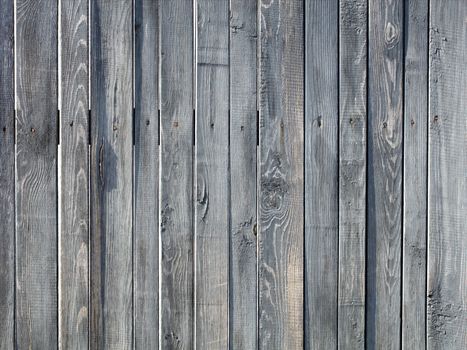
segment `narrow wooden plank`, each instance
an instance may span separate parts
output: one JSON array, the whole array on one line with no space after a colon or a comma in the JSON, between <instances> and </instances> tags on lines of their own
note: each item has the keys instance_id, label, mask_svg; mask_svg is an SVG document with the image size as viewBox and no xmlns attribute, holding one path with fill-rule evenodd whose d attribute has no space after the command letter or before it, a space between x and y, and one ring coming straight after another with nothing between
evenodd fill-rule
<instances>
[{"instance_id":1,"label":"narrow wooden plank","mask_svg":"<svg viewBox=\"0 0 467 350\"><path fill-rule=\"evenodd\" d=\"M229 315L229 343L232 349L257 349L257 241L256 234L257 222L256 207L256 155L257 129L256 120L257 100L256 96L257 84L257 0L231 0L230 5L230 145L231 192L230 279L229 296L230 300Z\"/></svg>"},{"instance_id":2,"label":"narrow wooden plank","mask_svg":"<svg viewBox=\"0 0 467 350\"><path fill-rule=\"evenodd\" d=\"M64 349L87 349L89 337L88 327L89 291L89 216L88 195L89 191L88 150L89 139L88 116L89 71L88 58L88 2L83 0L60 1L61 11L61 34L60 39L61 53L61 78L60 82L61 96L60 116L61 160L60 176L61 186L60 204L59 271L59 348Z\"/></svg>"},{"instance_id":3,"label":"narrow wooden plank","mask_svg":"<svg viewBox=\"0 0 467 350\"><path fill-rule=\"evenodd\" d=\"M400 349L401 312L401 258L402 224L401 220L402 184L402 149L403 127L402 105L403 53L403 2L399 0L389 1L369 0L369 44L368 99L368 129L367 240L367 285L366 344L367 348Z\"/></svg>"},{"instance_id":4,"label":"narrow wooden plank","mask_svg":"<svg viewBox=\"0 0 467 350\"><path fill-rule=\"evenodd\" d=\"M136 0L134 4L135 8L135 133L134 158L134 252L134 332L136 349L158 349L159 345L159 146L159 123L158 119L159 97L158 87L159 81L158 71L159 63L159 1L149 0Z\"/></svg>"},{"instance_id":5,"label":"narrow wooden plank","mask_svg":"<svg viewBox=\"0 0 467 350\"><path fill-rule=\"evenodd\" d=\"M402 349L426 349L426 325L425 321L426 307L426 247L427 221L427 157L428 77L428 1L411 0L405 2L405 67L404 100L404 166L403 193L404 199L403 230L402 329Z\"/></svg>"},{"instance_id":6,"label":"narrow wooden plank","mask_svg":"<svg viewBox=\"0 0 467 350\"><path fill-rule=\"evenodd\" d=\"M366 221L366 154L367 110L367 25L368 12L366 0L340 0L340 8L339 93L339 248L338 318L338 349L357 349L365 347L365 297Z\"/></svg>"},{"instance_id":7,"label":"narrow wooden plank","mask_svg":"<svg viewBox=\"0 0 467 350\"><path fill-rule=\"evenodd\" d=\"M15 175L14 170L15 165L14 130L14 54L13 50L14 14L14 2L10 0L0 0L0 126L1 130L0 135L0 223L0 266L3 266L0 270L0 349L4 350L13 349L14 345L14 297L15 293L14 262L15 243L14 238L15 229L14 204Z\"/></svg>"},{"instance_id":8,"label":"narrow wooden plank","mask_svg":"<svg viewBox=\"0 0 467 350\"><path fill-rule=\"evenodd\" d=\"M195 346L199 349L225 349L228 345L228 285L229 273L228 269L229 259L229 139L229 0L197 0L197 48L196 67L197 73L196 90L196 187L195 232Z\"/></svg>"},{"instance_id":9,"label":"narrow wooden plank","mask_svg":"<svg viewBox=\"0 0 467 350\"><path fill-rule=\"evenodd\" d=\"M301 0L286 1L262 2L260 9L260 79L259 84L260 102L259 106L260 118L259 173L259 317L259 348L264 349L298 349L304 347L303 332L303 313L304 305L303 290L304 262L303 258L304 234L304 166L304 35L303 18L304 6Z\"/></svg>"},{"instance_id":10,"label":"narrow wooden plank","mask_svg":"<svg viewBox=\"0 0 467 350\"><path fill-rule=\"evenodd\" d=\"M161 266L161 317L160 321L161 337L161 349L193 349L193 296L194 292L193 257L193 137L194 130L193 119L193 2L185 0L161 1L161 84L161 243L162 247Z\"/></svg>"},{"instance_id":11,"label":"narrow wooden plank","mask_svg":"<svg viewBox=\"0 0 467 350\"><path fill-rule=\"evenodd\" d=\"M91 349L132 349L133 318L132 287L132 125L132 36L133 32L132 19L132 0L118 0L118 7L113 0L97 0L92 2L91 43L91 106L92 110L91 151L91 230L92 234L91 267Z\"/></svg>"},{"instance_id":12,"label":"narrow wooden plank","mask_svg":"<svg viewBox=\"0 0 467 350\"><path fill-rule=\"evenodd\" d=\"M448 350L465 349L467 342L467 261L466 257L467 247L467 229L464 221L467 216L467 159L464 151L467 147L466 131L467 127L466 111L467 107L467 72L465 68L467 64L467 33L466 29L467 3L460 1L450 1L432 0L430 4L429 93L429 208L428 254L427 348Z\"/></svg>"},{"instance_id":13,"label":"narrow wooden plank","mask_svg":"<svg viewBox=\"0 0 467 350\"><path fill-rule=\"evenodd\" d=\"M27 0L16 0L16 35L15 39L16 53L15 71L16 87L16 137L17 141L16 156L16 347L21 348L55 349L58 345L57 296L57 110L57 2L39 2Z\"/></svg>"}]
</instances>

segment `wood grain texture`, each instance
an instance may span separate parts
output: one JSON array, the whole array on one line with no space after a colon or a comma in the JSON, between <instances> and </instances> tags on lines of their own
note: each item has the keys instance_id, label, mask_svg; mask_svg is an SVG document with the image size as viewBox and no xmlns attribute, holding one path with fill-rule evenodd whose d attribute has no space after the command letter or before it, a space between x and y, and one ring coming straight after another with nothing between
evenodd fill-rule
<instances>
[{"instance_id":1,"label":"wood grain texture","mask_svg":"<svg viewBox=\"0 0 467 350\"><path fill-rule=\"evenodd\" d=\"M340 6L339 93L339 250L338 316L338 349L357 349L365 347L365 302L366 216L366 145L367 123L367 26L368 12L366 0L340 0Z\"/></svg>"},{"instance_id":2,"label":"wood grain texture","mask_svg":"<svg viewBox=\"0 0 467 350\"><path fill-rule=\"evenodd\" d=\"M13 40L14 26L14 4L12 0L0 0L0 161L1 165L0 170L0 266L0 350L14 349L14 314L15 278L14 273L15 265L14 261L15 247L15 218L14 203L15 177L14 114L14 46Z\"/></svg>"},{"instance_id":3,"label":"wood grain texture","mask_svg":"<svg viewBox=\"0 0 467 350\"><path fill-rule=\"evenodd\" d=\"M193 312L194 308L193 243L194 234L193 223L193 105L193 1L177 0L168 2L161 1L161 92L161 221L160 225L162 250L161 263L161 349L193 349Z\"/></svg>"},{"instance_id":4,"label":"wood grain texture","mask_svg":"<svg viewBox=\"0 0 467 350\"><path fill-rule=\"evenodd\" d=\"M16 53L15 71L16 89L16 138L17 142L16 155L16 347L21 348L53 349L57 347L57 308L57 177L57 2L45 1L16 0L16 35L15 39Z\"/></svg>"},{"instance_id":5,"label":"wood grain texture","mask_svg":"<svg viewBox=\"0 0 467 350\"><path fill-rule=\"evenodd\" d=\"M304 37L303 16L304 10L302 0L261 2L260 11L260 44L259 109L260 115L259 194L259 278L259 348L264 349L294 349L303 348L303 320L304 298L303 292L304 262L303 257L304 247L304 165Z\"/></svg>"},{"instance_id":6,"label":"wood grain texture","mask_svg":"<svg viewBox=\"0 0 467 350\"><path fill-rule=\"evenodd\" d=\"M228 331L229 229L229 25L229 0L197 0L197 48L196 67L197 73L196 94L196 158L195 257L195 297L195 346L200 349L226 349L228 345Z\"/></svg>"},{"instance_id":7,"label":"wood grain texture","mask_svg":"<svg viewBox=\"0 0 467 350\"><path fill-rule=\"evenodd\" d=\"M399 0L389 0L381 1L369 0L369 25L368 124L367 233L367 251L366 346L369 348L400 349L401 314L401 284L402 198L402 159L403 121L402 109L403 49L403 2Z\"/></svg>"},{"instance_id":8,"label":"wood grain texture","mask_svg":"<svg viewBox=\"0 0 467 350\"><path fill-rule=\"evenodd\" d=\"M91 177L91 230L92 234L91 267L91 349L131 349L133 345L132 258L132 119L132 0L118 0L118 7L112 0L97 0L92 3L91 41L91 106L92 110Z\"/></svg>"},{"instance_id":9,"label":"wood grain texture","mask_svg":"<svg viewBox=\"0 0 467 350\"><path fill-rule=\"evenodd\" d=\"M448 1L432 0L430 4L429 89L429 219L428 243L427 349L465 350L467 339L467 229L464 221L467 216L467 159L464 151L467 146L466 130L467 90L467 49L465 44L467 40L467 3L460 1Z\"/></svg>"},{"instance_id":10,"label":"wood grain texture","mask_svg":"<svg viewBox=\"0 0 467 350\"><path fill-rule=\"evenodd\" d=\"M257 60L257 0L233 0L230 4L230 125L230 144L231 196L230 271L229 296L230 300L229 315L229 343L231 349L257 349L257 254L256 175L257 127L256 123L257 97Z\"/></svg>"},{"instance_id":11,"label":"wood grain texture","mask_svg":"<svg viewBox=\"0 0 467 350\"><path fill-rule=\"evenodd\" d=\"M152 0L136 0L134 4L135 8L135 83L135 121L134 130L135 134L134 155L134 270L134 333L136 349L158 349L159 345L159 200L159 123L158 118L159 96L159 7L161 2Z\"/></svg>"},{"instance_id":12,"label":"wood grain texture","mask_svg":"<svg viewBox=\"0 0 467 350\"><path fill-rule=\"evenodd\" d=\"M61 39L59 44L61 48L61 75L60 79L61 99L60 113L61 161L60 175L61 187L60 203L59 270L59 349L87 349L89 337L88 323L89 303L89 216L88 195L89 191L88 150L89 141L88 114L89 73L88 54L88 2L83 0L60 1L61 8Z\"/></svg>"},{"instance_id":13,"label":"wood grain texture","mask_svg":"<svg viewBox=\"0 0 467 350\"><path fill-rule=\"evenodd\" d=\"M402 317L402 349L426 349L426 325L425 321L426 307L426 245L427 223L427 161L428 73L428 1L415 1L411 0L405 2L405 58L404 109L404 150L403 209L403 242Z\"/></svg>"}]
</instances>

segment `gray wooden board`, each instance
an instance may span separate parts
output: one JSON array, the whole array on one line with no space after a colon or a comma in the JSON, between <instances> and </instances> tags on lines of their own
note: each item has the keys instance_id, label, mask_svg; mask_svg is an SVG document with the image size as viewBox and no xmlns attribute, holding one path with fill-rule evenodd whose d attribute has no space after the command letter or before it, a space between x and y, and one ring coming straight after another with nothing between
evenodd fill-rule
<instances>
[{"instance_id":1,"label":"gray wooden board","mask_svg":"<svg viewBox=\"0 0 467 350\"><path fill-rule=\"evenodd\" d=\"M429 93L429 196L428 212L429 222L428 240L427 349L459 350L465 349L467 342L467 231L466 227L467 207L467 161L465 150L467 146L466 130L467 126L467 119L465 115L467 107L467 72L465 68L467 64L467 33L466 29L467 3L462 1L450 1L432 0L430 4Z\"/></svg>"},{"instance_id":2,"label":"gray wooden board","mask_svg":"<svg viewBox=\"0 0 467 350\"><path fill-rule=\"evenodd\" d=\"M88 195L89 191L88 150L89 141L88 114L89 73L88 56L88 2L83 0L60 1L61 11L61 33L60 37L61 55L61 74L60 85L61 93L60 120L61 168L59 169L61 185L60 203L59 262L59 343L61 349L87 349L89 337L88 326L89 282L89 218Z\"/></svg>"},{"instance_id":3,"label":"gray wooden board","mask_svg":"<svg viewBox=\"0 0 467 350\"><path fill-rule=\"evenodd\" d=\"M340 117L339 132L339 272L338 295L338 349L352 349L365 348L365 281L366 217L366 156L367 106L367 0L340 0L340 7L339 90L339 113Z\"/></svg>"},{"instance_id":4,"label":"gray wooden board","mask_svg":"<svg viewBox=\"0 0 467 350\"><path fill-rule=\"evenodd\" d=\"M161 239L161 317L160 321L161 335L161 349L193 349L193 286L193 240L194 236L193 223L193 65L193 1L178 0L168 2L162 1L160 9L161 27L161 72L160 76L161 98L161 219L160 225Z\"/></svg>"},{"instance_id":5,"label":"gray wooden board","mask_svg":"<svg viewBox=\"0 0 467 350\"><path fill-rule=\"evenodd\" d=\"M229 315L229 343L231 349L256 349L257 345L257 238L256 231L257 226L256 203L256 151L257 127L256 123L257 97L257 68L257 0L232 0L230 4L230 135L231 202L230 261L230 277L229 296L230 300Z\"/></svg>"},{"instance_id":6,"label":"gray wooden board","mask_svg":"<svg viewBox=\"0 0 467 350\"><path fill-rule=\"evenodd\" d=\"M425 317L426 309L426 282L427 184L427 162L428 74L428 1L412 0L405 2L405 58L404 107L404 143L403 216L403 232L402 327L402 349L425 349L426 329Z\"/></svg>"},{"instance_id":7,"label":"gray wooden board","mask_svg":"<svg viewBox=\"0 0 467 350\"><path fill-rule=\"evenodd\" d=\"M159 126L158 115L159 99L158 92L159 76L158 72L159 62L159 1L149 0L136 0L134 4L135 8L135 80L134 84L135 100L135 119L134 130L135 134L134 157L134 270L134 333L136 349L158 349L159 345L159 146ZM161 1L165 4L169 1Z\"/></svg>"},{"instance_id":8,"label":"gray wooden board","mask_svg":"<svg viewBox=\"0 0 467 350\"><path fill-rule=\"evenodd\" d=\"M15 229L14 204L14 194L15 184L14 167L15 163L14 142L14 69L13 34L14 29L13 0L0 0L0 165L0 267L0 350L6 350L13 349L14 341L14 297L15 293L14 264L15 243L14 238Z\"/></svg>"},{"instance_id":9,"label":"gray wooden board","mask_svg":"<svg viewBox=\"0 0 467 350\"><path fill-rule=\"evenodd\" d=\"M259 348L264 349L294 349L303 348L303 320L304 298L303 292L304 262L303 258L304 244L304 165L304 37L303 16L304 10L302 1L294 0L281 2L277 1L261 4L260 11L259 103L260 120L259 173L258 203L259 207L259 260L258 264L259 286Z\"/></svg>"},{"instance_id":10,"label":"gray wooden board","mask_svg":"<svg viewBox=\"0 0 467 350\"><path fill-rule=\"evenodd\" d=\"M229 0L197 0L197 47L196 68L197 72L196 95L196 160L195 253L195 335L196 347L200 349L225 349L228 345L228 301L229 225L229 76Z\"/></svg>"},{"instance_id":11,"label":"gray wooden board","mask_svg":"<svg viewBox=\"0 0 467 350\"><path fill-rule=\"evenodd\" d=\"M366 348L400 349L401 311L401 251L402 223L402 155L403 127L402 105L403 53L403 4L402 0L390 1L370 0L369 5L369 43L368 100L368 170L367 185L367 263L366 318Z\"/></svg>"},{"instance_id":12,"label":"gray wooden board","mask_svg":"<svg viewBox=\"0 0 467 350\"><path fill-rule=\"evenodd\" d=\"M92 238L91 259L91 349L132 349L133 320L132 279L132 139L132 42L133 25L132 16L132 0L120 0L117 7L113 0L97 0L92 3L91 35L91 106L92 110L91 177L91 234Z\"/></svg>"}]
</instances>

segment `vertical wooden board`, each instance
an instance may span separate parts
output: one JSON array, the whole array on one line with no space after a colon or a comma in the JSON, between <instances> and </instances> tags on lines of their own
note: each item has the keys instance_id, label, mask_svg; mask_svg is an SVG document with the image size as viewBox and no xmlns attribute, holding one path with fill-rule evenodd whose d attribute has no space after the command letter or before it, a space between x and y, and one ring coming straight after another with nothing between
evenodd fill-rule
<instances>
[{"instance_id":1,"label":"vertical wooden board","mask_svg":"<svg viewBox=\"0 0 467 350\"><path fill-rule=\"evenodd\" d=\"M132 122L132 0L118 0L118 7L112 0L97 0L92 3L91 90L92 125L91 176L91 230L92 234L91 267L91 349L132 349L133 317L132 284Z\"/></svg>"},{"instance_id":2,"label":"vertical wooden board","mask_svg":"<svg viewBox=\"0 0 467 350\"><path fill-rule=\"evenodd\" d=\"M88 117L89 68L88 61L88 2L83 0L62 0L60 4L61 8L61 33L60 37L61 55L61 78L60 83L61 95L60 118L61 158L60 179L61 183L60 208L61 213L59 239L59 348L64 349L87 349L89 337L88 327L89 289L89 261L88 257L89 243L89 217L88 196L89 190L88 151L89 138Z\"/></svg>"},{"instance_id":3,"label":"vertical wooden board","mask_svg":"<svg viewBox=\"0 0 467 350\"><path fill-rule=\"evenodd\" d=\"M402 150L403 128L402 101L403 57L403 2L399 0L392 1L388 0L382 1L370 0L369 5L369 26L368 123L367 234L367 280L366 347L371 348L400 349L401 313L401 248L402 224L401 220L402 184Z\"/></svg>"},{"instance_id":4,"label":"vertical wooden board","mask_svg":"<svg viewBox=\"0 0 467 350\"><path fill-rule=\"evenodd\" d=\"M467 140L466 136L467 124L466 112L467 108L467 72L465 68L467 64L467 49L465 44L467 40L467 3L460 1L448 1L432 0L430 6L429 91L429 207L428 255L427 349L465 349L467 342L467 232L465 221L467 214L467 159L464 151L467 147Z\"/></svg>"},{"instance_id":5,"label":"vertical wooden board","mask_svg":"<svg viewBox=\"0 0 467 350\"><path fill-rule=\"evenodd\" d=\"M294 349L303 348L303 309L304 303L303 292L304 262L303 258L304 232L304 165L304 51L303 2L298 0L288 1L262 2L260 9L260 70L259 83L260 103L259 198L259 345L260 349Z\"/></svg>"},{"instance_id":6,"label":"vertical wooden board","mask_svg":"<svg viewBox=\"0 0 467 350\"><path fill-rule=\"evenodd\" d=\"M228 345L228 330L229 226L229 99L229 0L197 0L197 47L196 68L197 72L196 91L196 194L195 221L195 270L195 346L199 349L225 349Z\"/></svg>"},{"instance_id":7,"label":"vertical wooden board","mask_svg":"<svg viewBox=\"0 0 467 350\"><path fill-rule=\"evenodd\" d=\"M134 333L136 349L158 349L159 345L159 145L159 124L158 117L159 99L158 92L159 77L158 73L159 61L159 1L151 0L136 0L134 4L135 8L135 120L134 169L134 249L133 253L134 265Z\"/></svg>"},{"instance_id":8,"label":"vertical wooden board","mask_svg":"<svg viewBox=\"0 0 467 350\"><path fill-rule=\"evenodd\" d=\"M428 1L418 1L411 0L405 2L405 46L404 121L404 153L403 214L403 244L402 317L402 349L425 349L426 329L425 317L426 307L426 271L427 195L427 159L428 77Z\"/></svg>"},{"instance_id":9,"label":"vertical wooden board","mask_svg":"<svg viewBox=\"0 0 467 350\"><path fill-rule=\"evenodd\" d=\"M365 347L365 302L366 216L366 154L367 108L367 0L340 0L339 77L339 215L339 272L338 295L338 349L356 349Z\"/></svg>"},{"instance_id":10,"label":"vertical wooden board","mask_svg":"<svg viewBox=\"0 0 467 350\"><path fill-rule=\"evenodd\" d=\"M256 204L256 157L257 127L256 123L257 99L257 68L257 0L232 0L230 12L230 145L231 197L230 267L229 308L229 342L232 349L257 349L257 248L256 229L257 225Z\"/></svg>"},{"instance_id":11,"label":"vertical wooden board","mask_svg":"<svg viewBox=\"0 0 467 350\"><path fill-rule=\"evenodd\" d=\"M14 4L12 0L0 0L0 129L0 209L0 266L3 266L0 270L0 349L4 350L13 349L14 343L14 289L15 285L14 276L14 256L15 248L14 235L15 231L14 202L15 177L14 170L15 161L14 144L14 50L13 44L14 20Z\"/></svg>"},{"instance_id":12,"label":"vertical wooden board","mask_svg":"<svg viewBox=\"0 0 467 350\"><path fill-rule=\"evenodd\" d=\"M35 2L28 0L16 0L16 60L15 64L16 96L16 138L17 142L16 155L16 347L21 348L53 349L57 347L57 309L57 168L57 1Z\"/></svg>"},{"instance_id":13,"label":"vertical wooden board","mask_svg":"<svg viewBox=\"0 0 467 350\"><path fill-rule=\"evenodd\" d=\"M161 336L161 349L193 349L193 288L194 284L193 267L193 162L193 46L193 1L177 0L168 2L161 1L161 92L161 246L161 318L160 322Z\"/></svg>"}]
</instances>

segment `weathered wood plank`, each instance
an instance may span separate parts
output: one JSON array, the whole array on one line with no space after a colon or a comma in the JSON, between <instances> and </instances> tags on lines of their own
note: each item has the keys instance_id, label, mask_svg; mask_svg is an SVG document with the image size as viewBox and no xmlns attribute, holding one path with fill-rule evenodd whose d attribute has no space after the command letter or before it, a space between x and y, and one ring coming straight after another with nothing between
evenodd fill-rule
<instances>
[{"instance_id":1,"label":"weathered wood plank","mask_svg":"<svg viewBox=\"0 0 467 350\"><path fill-rule=\"evenodd\" d=\"M158 85L159 81L159 1L149 0L136 0L134 4L135 8L135 129L134 162L134 253L134 332L136 349L158 349L159 345L159 145L159 123L158 119L159 99Z\"/></svg>"},{"instance_id":2,"label":"weathered wood plank","mask_svg":"<svg viewBox=\"0 0 467 350\"><path fill-rule=\"evenodd\" d=\"M15 245L14 236L15 232L14 199L15 180L14 115L14 54L13 50L14 14L14 0L0 0L0 129L0 220L0 336L0 349L5 350L14 349L14 297L15 293L14 262Z\"/></svg>"},{"instance_id":3,"label":"weathered wood plank","mask_svg":"<svg viewBox=\"0 0 467 350\"><path fill-rule=\"evenodd\" d=\"M402 330L402 349L426 349L426 325L425 321L426 307L426 247L427 219L427 159L428 77L428 1L411 0L405 2L405 72L404 95L404 165L403 194L404 198L403 229Z\"/></svg>"},{"instance_id":4,"label":"weathered wood plank","mask_svg":"<svg viewBox=\"0 0 467 350\"><path fill-rule=\"evenodd\" d=\"M467 214L467 159L464 152L467 147L466 131L467 127L466 111L467 107L467 49L466 45L467 39L466 23L467 13L467 3L462 1L450 1L432 0L430 6L429 91L429 178L428 285L427 314L427 349L464 350L467 343L467 231L465 221Z\"/></svg>"},{"instance_id":5,"label":"weathered wood plank","mask_svg":"<svg viewBox=\"0 0 467 350\"><path fill-rule=\"evenodd\" d=\"M21 348L53 349L57 347L57 308L57 166L57 1L40 2L28 0L16 0L16 36L15 40L16 52L15 72L16 86L16 136L17 142L16 159L16 347Z\"/></svg>"},{"instance_id":6,"label":"weathered wood plank","mask_svg":"<svg viewBox=\"0 0 467 350\"><path fill-rule=\"evenodd\" d=\"M369 23L368 122L367 234L367 273L366 346L370 348L399 349L400 345L401 315L401 233L402 171L402 148L403 128L402 109L403 49L403 4L401 0L389 1L369 0Z\"/></svg>"},{"instance_id":7,"label":"weathered wood plank","mask_svg":"<svg viewBox=\"0 0 467 350\"><path fill-rule=\"evenodd\" d=\"M257 238L256 231L257 226L256 201L256 157L257 127L256 123L257 99L257 59L257 0L231 0L230 7L230 138L231 199L230 278L229 296L230 300L229 315L229 342L232 349L257 349Z\"/></svg>"},{"instance_id":8,"label":"weathered wood plank","mask_svg":"<svg viewBox=\"0 0 467 350\"><path fill-rule=\"evenodd\" d=\"M357 349L365 347L365 292L366 206L366 149L367 115L367 0L340 0L340 8L339 91L339 196L339 272L338 295L338 349Z\"/></svg>"},{"instance_id":9,"label":"weathered wood plank","mask_svg":"<svg viewBox=\"0 0 467 350\"><path fill-rule=\"evenodd\" d=\"M195 346L200 349L225 349L228 345L228 334L229 226L229 85L229 0L197 0L197 53L196 64L197 70L196 101L196 174L195 241L195 296Z\"/></svg>"},{"instance_id":10,"label":"weathered wood plank","mask_svg":"<svg viewBox=\"0 0 467 350\"><path fill-rule=\"evenodd\" d=\"M259 209L259 346L262 349L294 349L303 348L303 291L304 201L303 165L304 151L304 53L303 2L298 0L288 1L262 2L260 9L260 80L259 85L260 99L259 110L260 114Z\"/></svg>"},{"instance_id":11,"label":"weathered wood plank","mask_svg":"<svg viewBox=\"0 0 467 350\"><path fill-rule=\"evenodd\" d=\"M88 2L83 0L60 1L61 11L61 41L61 78L60 82L61 96L60 114L61 166L59 170L61 185L60 203L59 270L59 348L64 349L87 349L89 337L88 325L89 295L89 252L89 215L88 196L89 190L88 151L89 140L88 115L89 72L88 55Z\"/></svg>"},{"instance_id":12,"label":"weathered wood plank","mask_svg":"<svg viewBox=\"0 0 467 350\"><path fill-rule=\"evenodd\" d=\"M132 120L132 0L118 0L118 7L113 0L97 0L92 2L91 43L91 90L92 126L91 135L91 230L92 234L91 267L91 349L132 349L133 318L132 283Z\"/></svg>"},{"instance_id":13,"label":"weathered wood plank","mask_svg":"<svg viewBox=\"0 0 467 350\"><path fill-rule=\"evenodd\" d=\"M169 2L161 1L161 137L161 243L162 247L161 268L161 349L193 349L193 288L194 284L193 267L193 137L194 130L193 116L193 1L178 0Z\"/></svg>"}]
</instances>

